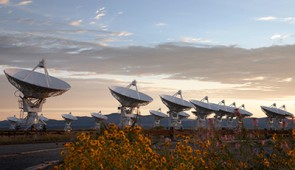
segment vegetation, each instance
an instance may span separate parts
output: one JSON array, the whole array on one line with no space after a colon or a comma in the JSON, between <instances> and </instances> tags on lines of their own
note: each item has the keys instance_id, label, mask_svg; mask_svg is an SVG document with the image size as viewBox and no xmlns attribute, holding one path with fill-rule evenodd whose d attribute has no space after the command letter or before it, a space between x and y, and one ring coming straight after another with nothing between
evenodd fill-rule
<instances>
[{"instance_id":1,"label":"vegetation","mask_svg":"<svg viewBox=\"0 0 295 170\"><path fill-rule=\"evenodd\" d=\"M32 132L22 133L18 132L20 133L14 135L10 133L8 134L10 135L4 134L4 135L2 134L0 138L0 145L11 144L20 144L35 143L39 143L48 142L46 143L55 142L69 142L73 135L64 133L46 133Z\"/></svg>"},{"instance_id":2,"label":"vegetation","mask_svg":"<svg viewBox=\"0 0 295 170\"><path fill-rule=\"evenodd\" d=\"M203 134L177 135L175 142L169 138L160 137L157 142L151 141L152 137L143 133L141 127L137 126L120 129L112 123L107 130L103 130L101 134L80 133L75 142L69 142L65 144L61 154L63 157L63 161L60 165L53 167L56 169L147 169L293 169L295 166L295 130L291 131L289 135L284 137L274 134L268 139L258 139L259 134L240 135L244 132L234 135L223 135L219 134L214 131L209 131Z\"/></svg>"}]
</instances>

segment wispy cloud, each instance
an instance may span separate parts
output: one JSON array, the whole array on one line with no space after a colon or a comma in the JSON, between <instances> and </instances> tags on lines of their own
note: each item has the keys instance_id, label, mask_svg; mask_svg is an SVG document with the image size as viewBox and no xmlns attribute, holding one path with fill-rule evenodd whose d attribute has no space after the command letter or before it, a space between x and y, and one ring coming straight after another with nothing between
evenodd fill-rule
<instances>
[{"instance_id":1,"label":"wispy cloud","mask_svg":"<svg viewBox=\"0 0 295 170\"><path fill-rule=\"evenodd\" d=\"M161 22L154 24L158 27L168 26L166 25L168 24Z\"/></svg>"},{"instance_id":2,"label":"wispy cloud","mask_svg":"<svg viewBox=\"0 0 295 170\"><path fill-rule=\"evenodd\" d=\"M181 42L190 43L210 43L211 41L211 40L200 38L186 37L184 37L180 39Z\"/></svg>"},{"instance_id":3,"label":"wispy cloud","mask_svg":"<svg viewBox=\"0 0 295 170\"><path fill-rule=\"evenodd\" d=\"M123 31L121 32L112 32L111 35L114 36L124 37L129 36L134 34L129 32Z\"/></svg>"},{"instance_id":4,"label":"wispy cloud","mask_svg":"<svg viewBox=\"0 0 295 170\"><path fill-rule=\"evenodd\" d=\"M82 22L81 18L80 20L77 20L69 22L69 25L74 26L80 26Z\"/></svg>"},{"instance_id":5,"label":"wispy cloud","mask_svg":"<svg viewBox=\"0 0 295 170\"><path fill-rule=\"evenodd\" d=\"M1 4L5 5L9 3L9 0L0 0L0 4Z\"/></svg>"},{"instance_id":6,"label":"wispy cloud","mask_svg":"<svg viewBox=\"0 0 295 170\"><path fill-rule=\"evenodd\" d=\"M283 18L284 21L290 23L290 24L294 24L295 22L295 17L286 17L288 18Z\"/></svg>"},{"instance_id":7,"label":"wispy cloud","mask_svg":"<svg viewBox=\"0 0 295 170\"><path fill-rule=\"evenodd\" d=\"M26 1L22 1L17 4L18 5L22 6L23 5L28 5L32 3L32 0L28 0Z\"/></svg>"},{"instance_id":8,"label":"wispy cloud","mask_svg":"<svg viewBox=\"0 0 295 170\"><path fill-rule=\"evenodd\" d=\"M275 40L279 40L280 41L286 39L290 37L290 35L289 35L275 34L271 36L270 39Z\"/></svg>"},{"instance_id":9,"label":"wispy cloud","mask_svg":"<svg viewBox=\"0 0 295 170\"><path fill-rule=\"evenodd\" d=\"M295 22L295 17L280 17L268 16L264 16L266 17L262 17L256 18L256 21L274 21L285 22L290 24L294 24Z\"/></svg>"},{"instance_id":10,"label":"wispy cloud","mask_svg":"<svg viewBox=\"0 0 295 170\"><path fill-rule=\"evenodd\" d=\"M106 7L103 7L99 9L96 11L96 14L95 19L98 20L104 16L105 16L106 11L105 8Z\"/></svg>"},{"instance_id":11,"label":"wispy cloud","mask_svg":"<svg viewBox=\"0 0 295 170\"><path fill-rule=\"evenodd\" d=\"M279 82L288 83L292 81L294 79L291 77L287 78L277 81Z\"/></svg>"},{"instance_id":12,"label":"wispy cloud","mask_svg":"<svg viewBox=\"0 0 295 170\"><path fill-rule=\"evenodd\" d=\"M262 76L257 76L259 77L246 78L242 80L251 81L256 81L263 80L266 78Z\"/></svg>"},{"instance_id":13,"label":"wispy cloud","mask_svg":"<svg viewBox=\"0 0 295 170\"><path fill-rule=\"evenodd\" d=\"M267 17L262 17L255 19L258 21L269 21L276 20L279 18L272 16L265 16Z\"/></svg>"}]
</instances>

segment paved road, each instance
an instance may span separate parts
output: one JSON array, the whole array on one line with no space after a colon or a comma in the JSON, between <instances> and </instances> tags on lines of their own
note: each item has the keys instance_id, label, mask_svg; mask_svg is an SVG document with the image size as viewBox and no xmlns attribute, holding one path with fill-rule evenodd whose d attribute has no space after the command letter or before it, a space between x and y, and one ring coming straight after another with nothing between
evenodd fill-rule
<instances>
[{"instance_id":1,"label":"paved road","mask_svg":"<svg viewBox=\"0 0 295 170\"><path fill-rule=\"evenodd\" d=\"M60 152L63 146L63 143L43 143L39 144L28 144L6 145L0 145L0 169L3 170L19 170L24 169L38 165L39 165L47 161L54 161L59 160L61 159L60 154Z\"/></svg>"}]
</instances>

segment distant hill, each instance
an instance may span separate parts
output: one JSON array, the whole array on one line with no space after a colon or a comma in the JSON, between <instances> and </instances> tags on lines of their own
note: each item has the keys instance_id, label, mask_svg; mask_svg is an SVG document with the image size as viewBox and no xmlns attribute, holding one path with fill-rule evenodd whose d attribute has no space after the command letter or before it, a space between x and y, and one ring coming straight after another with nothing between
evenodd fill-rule
<instances>
[{"instance_id":1,"label":"distant hill","mask_svg":"<svg viewBox=\"0 0 295 170\"><path fill-rule=\"evenodd\" d=\"M78 121L73 121L71 127L74 129L89 129L94 128L95 124L95 120L91 117L78 117ZM145 116L140 116L138 123L144 128L149 128L153 127L154 119L152 115L143 115ZM63 129L65 124L65 120L56 120L50 119L47 123L47 129ZM112 114L106 115L108 118L107 123L112 123L119 124L121 116L117 113L110 113ZM182 121L183 123L183 127L186 129L190 129L195 127L197 123L195 119L186 119ZM268 121L267 118L259 118L258 121L259 129L262 129L267 128ZM9 128L9 122L6 120L2 121L0 121L0 129L3 130L8 130ZM247 129L251 129L253 128L252 121L251 119L247 118L245 119L244 120L244 125ZM166 127L168 127L169 123L169 118L165 118L161 120L161 126ZM291 120L288 120L288 127L286 128L292 128L292 125ZM224 119L222 122L222 127L226 127L226 122ZM237 127L237 123L235 119L233 122L233 127ZM277 128L279 127L274 127Z\"/></svg>"}]
</instances>

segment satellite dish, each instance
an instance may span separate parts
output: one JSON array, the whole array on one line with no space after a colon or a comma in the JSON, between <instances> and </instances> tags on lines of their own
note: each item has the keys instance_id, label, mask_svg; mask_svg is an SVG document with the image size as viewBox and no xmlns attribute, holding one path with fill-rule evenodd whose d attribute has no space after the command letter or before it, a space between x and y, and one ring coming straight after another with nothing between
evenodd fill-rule
<instances>
[{"instance_id":1,"label":"satellite dish","mask_svg":"<svg viewBox=\"0 0 295 170\"><path fill-rule=\"evenodd\" d=\"M149 96L145 94L138 91L137 84L136 80L134 80L126 87L115 86L109 87L109 89L114 98L117 99L122 106L120 107L121 113L121 119L120 123L123 127L128 125L129 126L137 122L138 114L140 113L139 108L140 106L144 106L148 104L154 100ZM137 112L135 118L132 114L135 109L136 108L137 108ZM131 89L132 86L134 86L136 90Z\"/></svg>"},{"instance_id":2,"label":"satellite dish","mask_svg":"<svg viewBox=\"0 0 295 170\"><path fill-rule=\"evenodd\" d=\"M38 117L38 112L42 112L42 107L45 102L46 98L60 95L70 89L70 85L67 83L61 80L51 76L49 76L46 66L45 60L44 59L39 62L39 64L31 70L20 69L16 68L10 68L3 70L8 80L12 85L18 89L21 94L18 94L17 97L19 97L19 103L22 115L19 117L25 121L21 121L26 125L26 129L32 129L37 128L44 124ZM34 71L38 68L44 69L45 74ZM23 118L23 112L27 112L29 114L24 118Z\"/></svg>"},{"instance_id":3,"label":"satellite dish","mask_svg":"<svg viewBox=\"0 0 295 170\"><path fill-rule=\"evenodd\" d=\"M109 118L101 114L101 112L98 113L91 113L91 116L95 118L95 119L101 121L106 120Z\"/></svg>"},{"instance_id":4,"label":"satellite dish","mask_svg":"<svg viewBox=\"0 0 295 170\"><path fill-rule=\"evenodd\" d=\"M149 111L152 116L153 114L154 118L154 127L159 127L160 125L160 120L164 118L167 118L168 116L168 115L162 112L161 113L161 108L157 109L159 110L151 110Z\"/></svg>"},{"instance_id":5,"label":"satellite dish","mask_svg":"<svg viewBox=\"0 0 295 170\"><path fill-rule=\"evenodd\" d=\"M184 112L179 112L178 115L180 120L188 118L190 115L188 113Z\"/></svg>"},{"instance_id":6,"label":"satellite dish","mask_svg":"<svg viewBox=\"0 0 295 170\"><path fill-rule=\"evenodd\" d=\"M201 100L202 101L195 100L191 100L189 101L193 104L196 111L192 111L192 112L197 118L197 127L195 128L201 128L205 127L205 123L207 119L207 115L208 116L213 113L219 110L214 104L210 103L209 104L208 95Z\"/></svg>"},{"instance_id":7,"label":"satellite dish","mask_svg":"<svg viewBox=\"0 0 295 170\"><path fill-rule=\"evenodd\" d=\"M191 103L185 100L183 100L182 95L182 93L180 89L179 91L172 96L170 95L160 95L160 97L163 103L168 107L170 111L179 112L190 110L193 106ZM181 97L177 97L178 94Z\"/></svg>"},{"instance_id":8,"label":"satellite dish","mask_svg":"<svg viewBox=\"0 0 295 170\"><path fill-rule=\"evenodd\" d=\"M101 124L102 122L107 120L109 118L106 116L102 115L101 111L97 112L99 113L91 113L91 115L95 120L95 129L99 131L100 131L101 127Z\"/></svg>"},{"instance_id":9,"label":"satellite dish","mask_svg":"<svg viewBox=\"0 0 295 170\"><path fill-rule=\"evenodd\" d=\"M15 114L13 117L7 117L7 119L10 123L10 128L9 129L13 130L17 130L18 127L21 122L21 120L17 118L16 118Z\"/></svg>"},{"instance_id":10,"label":"satellite dish","mask_svg":"<svg viewBox=\"0 0 295 170\"><path fill-rule=\"evenodd\" d=\"M245 109L245 105L244 104L240 106L239 109L240 116L245 117L249 117L253 115L253 114Z\"/></svg>"},{"instance_id":11,"label":"satellite dish","mask_svg":"<svg viewBox=\"0 0 295 170\"><path fill-rule=\"evenodd\" d=\"M178 91L178 92L171 96L172 95L160 95L160 97L162 101L169 109L168 113L170 118L170 127L177 128L182 128L181 121L179 121L179 114L177 113L181 112L186 111L192 108L193 106L191 103L183 99L181 90Z\"/></svg>"},{"instance_id":12,"label":"satellite dish","mask_svg":"<svg viewBox=\"0 0 295 170\"><path fill-rule=\"evenodd\" d=\"M62 114L62 117L66 120L72 121L76 121L77 119L77 117L73 116L71 113L71 112L68 114Z\"/></svg>"},{"instance_id":13,"label":"satellite dish","mask_svg":"<svg viewBox=\"0 0 295 170\"><path fill-rule=\"evenodd\" d=\"M109 87L109 88L113 96L119 101L122 106L129 107L133 107L144 106L148 104L154 100L149 96L143 93L124 87L117 86L116 86Z\"/></svg>"},{"instance_id":14,"label":"satellite dish","mask_svg":"<svg viewBox=\"0 0 295 170\"><path fill-rule=\"evenodd\" d=\"M67 132L70 132L72 130L71 125L72 121L76 121L77 119L77 117L73 116L71 113L71 112L68 114L62 114L62 118L64 118L66 122L65 121L65 126L64 130Z\"/></svg>"},{"instance_id":15,"label":"satellite dish","mask_svg":"<svg viewBox=\"0 0 295 170\"><path fill-rule=\"evenodd\" d=\"M4 70L4 72L6 76L10 83L23 93L24 96L33 98L40 99L56 96L60 95L69 90L71 86L67 83L61 80L51 76L37 72L28 70L13 68L9 68Z\"/></svg>"},{"instance_id":16,"label":"satellite dish","mask_svg":"<svg viewBox=\"0 0 295 170\"><path fill-rule=\"evenodd\" d=\"M150 112L149 110L150 114L156 117L161 118L167 118L168 116L168 115L160 111L154 110L150 110Z\"/></svg>"},{"instance_id":17,"label":"satellite dish","mask_svg":"<svg viewBox=\"0 0 295 170\"><path fill-rule=\"evenodd\" d=\"M293 114L289 112L286 111L286 108L284 104L282 107L278 108L276 107L276 103L275 103L268 107L266 106L261 106L262 111L266 114L269 119L269 128L272 129L274 128L274 123L273 119L277 119L279 123L280 127L283 123L283 119L287 118L288 117L293 117Z\"/></svg>"},{"instance_id":18,"label":"satellite dish","mask_svg":"<svg viewBox=\"0 0 295 170\"><path fill-rule=\"evenodd\" d=\"M223 100L217 104L213 104L214 107L217 108L217 111L213 112L215 113L215 120L217 121L214 121L216 126L219 127L221 127L222 117L225 116L226 116L227 123L227 127L230 128L232 127L233 118L236 117L237 109L235 102L234 102L230 105L229 106L225 105L225 100Z\"/></svg>"},{"instance_id":19,"label":"satellite dish","mask_svg":"<svg viewBox=\"0 0 295 170\"><path fill-rule=\"evenodd\" d=\"M20 119L16 118L15 114L13 117L7 117L7 120L11 122L18 123L21 121Z\"/></svg>"}]
</instances>

